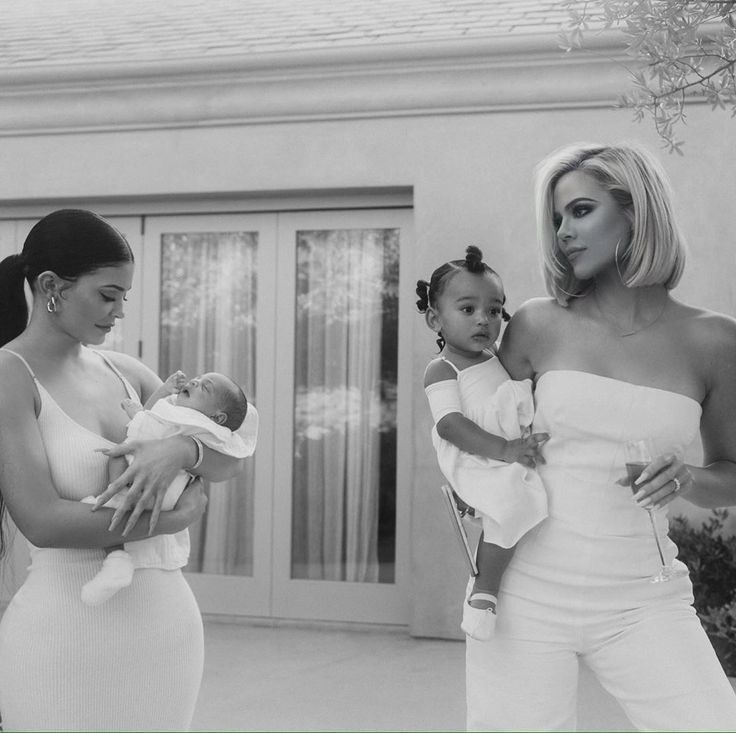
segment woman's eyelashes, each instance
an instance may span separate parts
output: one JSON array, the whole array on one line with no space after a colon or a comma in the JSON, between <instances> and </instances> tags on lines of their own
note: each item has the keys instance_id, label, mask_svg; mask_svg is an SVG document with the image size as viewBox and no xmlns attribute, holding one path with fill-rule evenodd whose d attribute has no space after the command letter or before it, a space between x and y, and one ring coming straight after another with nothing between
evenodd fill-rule
<instances>
[{"instance_id":1,"label":"woman's eyelashes","mask_svg":"<svg viewBox=\"0 0 736 733\"><path fill-rule=\"evenodd\" d=\"M572 217L578 219L583 217L592 211L594 207L589 204L580 204L573 207L571 211ZM555 231L559 231L563 221L563 217L556 213L553 217L553 224Z\"/></svg>"},{"instance_id":2,"label":"woman's eyelashes","mask_svg":"<svg viewBox=\"0 0 736 733\"><path fill-rule=\"evenodd\" d=\"M489 318L496 318L502 316L502 309L497 307L493 307L488 310L487 314ZM472 315L476 312L476 308L473 306L463 306L460 311L468 315Z\"/></svg>"}]
</instances>

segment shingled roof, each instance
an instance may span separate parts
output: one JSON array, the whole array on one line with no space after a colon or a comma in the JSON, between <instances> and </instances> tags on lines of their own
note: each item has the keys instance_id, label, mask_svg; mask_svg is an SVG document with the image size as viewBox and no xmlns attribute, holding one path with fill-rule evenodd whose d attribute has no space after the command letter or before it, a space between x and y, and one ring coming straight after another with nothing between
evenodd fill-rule
<instances>
[{"instance_id":1,"label":"shingled roof","mask_svg":"<svg viewBox=\"0 0 736 733\"><path fill-rule=\"evenodd\" d=\"M31 68L39 66L148 61L302 51L322 49L485 38L513 34L555 34L569 15L561 2L545 0L3 0L0 24L0 68Z\"/></svg>"}]
</instances>

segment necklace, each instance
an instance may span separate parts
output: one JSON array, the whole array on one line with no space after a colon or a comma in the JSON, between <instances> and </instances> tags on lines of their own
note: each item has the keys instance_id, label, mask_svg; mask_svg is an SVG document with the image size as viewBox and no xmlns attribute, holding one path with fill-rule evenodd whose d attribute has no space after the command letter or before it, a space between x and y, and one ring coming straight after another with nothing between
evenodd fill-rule
<instances>
[{"instance_id":1,"label":"necklace","mask_svg":"<svg viewBox=\"0 0 736 733\"><path fill-rule=\"evenodd\" d=\"M616 321L607 314L602 307L595 291L593 294L595 299L596 305L600 313L611 329L615 331L618 337L623 338L637 334L651 327L657 323L665 312L669 299L665 293L662 305L654 318L640 327L630 331L620 332Z\"/></svg>"}]
</instances>

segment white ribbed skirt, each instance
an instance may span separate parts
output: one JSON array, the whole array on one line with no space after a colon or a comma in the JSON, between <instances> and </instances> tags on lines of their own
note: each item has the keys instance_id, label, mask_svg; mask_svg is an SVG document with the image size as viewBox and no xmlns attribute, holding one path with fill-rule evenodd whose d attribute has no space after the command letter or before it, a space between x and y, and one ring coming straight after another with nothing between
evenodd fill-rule
<instances>
[{"instance_id":1,"label":"white ribbed skirt","mask_svg":"<svg viewBox=\"0 0 736 733\"><path fill-rule=\"evenodd\" d=\"M135 572L133 583L99 606L87 607L80 600L81 587L98 571L104 554L97 550L35 550L28 578L13 598L0 623L0 711L4 730L104 731L187 730L191 723L202 676L203 660L203 632L201 616L189 586L179 570L142 569Z\"/></svg>"}]
</instances>

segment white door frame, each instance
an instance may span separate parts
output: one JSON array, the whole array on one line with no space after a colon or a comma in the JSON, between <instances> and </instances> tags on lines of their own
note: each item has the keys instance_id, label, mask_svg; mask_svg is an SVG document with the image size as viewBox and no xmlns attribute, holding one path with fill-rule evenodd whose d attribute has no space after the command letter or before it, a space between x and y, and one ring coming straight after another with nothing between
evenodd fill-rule
<instances>
[{"instance_id":1,"label":"white door frame","mask_svg":"<svg viewBox=\"0 0 736 733\"><path fill-rule=\"evenodd\" d=\"M404 625L408 623L410 496L410 472L407 463L397 459L395 575L394 583L362 583L291 579L292 460L290 449L274 466L274 517L279 518L274 527L273 613L274 617ZM279 266L294 282L296 267L296 232L300 229L323 229L400 228L400 293L407 292L408 272L413 244L411 211L406 209L354 210L287 213L279 215ZM278 332L276 362L281 370L283 383L293 387L277 392L274 444L284 447L292 445L294 429L294 364L295 288L285 288L277 303ZM398 337L398 365L397 456L411 456L411 436L408 428L412 423L408 397L411 393L410 346L404 338ZM409 309L402 306L399 310L399 334L410 333ZM327 608L325 598L331 599Z\"/></svg>"},{"instance_id":2,"label":"white door frame","mask_svg":"<svg viewBox=\"0 0 736 733\"><path fill-rule=\"evenodd\" d=\"M270 616L271 596L271 523L272 503L270 478L274 457L272 420L268 410L261 407L273 404L275 387L273 366L275 358L273 339L263 336L274 332L275 290L259 285L256 324L256 397L254 402L259 408L260 423L258 445L255 459L255 484L253 530L253 575L248 577L187 572L187 578L204 613L231 615ZM142 360L158 374L161 261L161 235L165 233L231 231L258 231L257 261L259 282L273 282L275 277L275 258L276 218L274 214L211 214L207 215L158 216L145 218L143 257L143 297ZM214 483L211 490L216 492L220 488ZM183 299L188 293L181 293Z\"/></svg>"}]
</instances>

